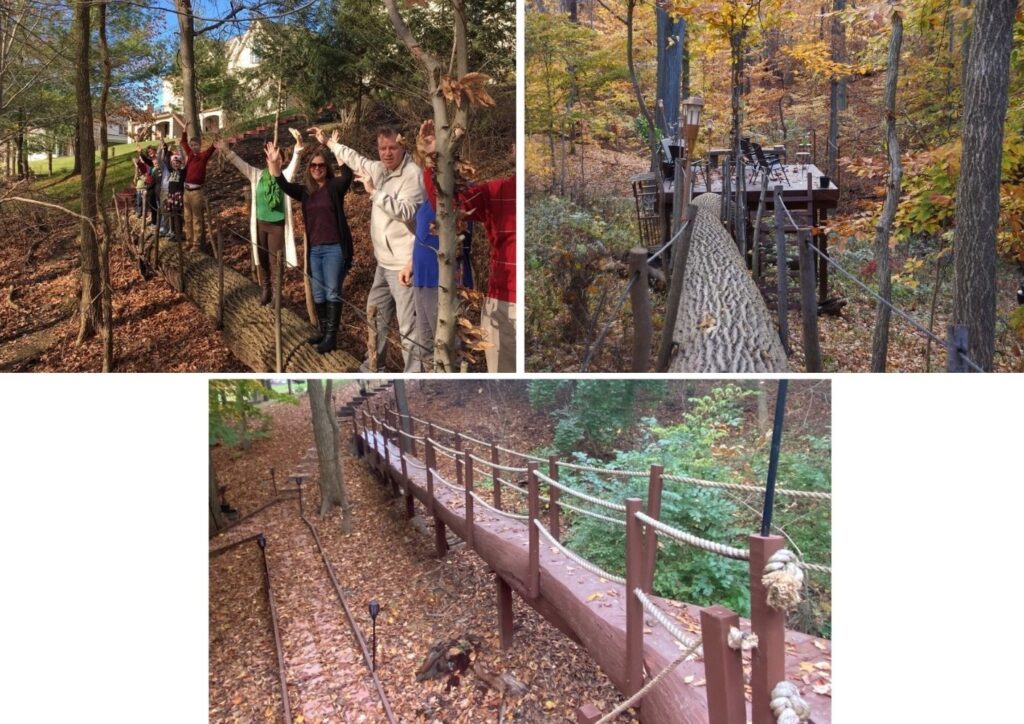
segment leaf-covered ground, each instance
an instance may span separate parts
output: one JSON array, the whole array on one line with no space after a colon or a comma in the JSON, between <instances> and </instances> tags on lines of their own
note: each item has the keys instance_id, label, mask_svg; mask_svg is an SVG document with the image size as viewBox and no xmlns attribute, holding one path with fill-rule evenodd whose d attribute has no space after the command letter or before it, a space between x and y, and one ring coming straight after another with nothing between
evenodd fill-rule
<instances>
[{"instance_id":1,"label":"leaf-covered ground","mask_svg":"<svg viewBox=\"0 0 1024 724\"><path fill-rule=\"evenodd\" d=\"M377 672L400 721L484 722L503 721L574 721L576 707L591 701L607 712L621 697L583 651L517 599L515 645L503 654L498 646L494 580L480 559L459 545L442 561L433 557L433 540L408 524L400 507L345 447L342 465L354 511L354 534L342 536L336 516L320 520L314 486L306 500L306 512L317 527L354 614L368 641L372 630L366 604L375 597L382 605L378 622ZM383 716L363 662L310 535L299 518L297 501L282 502L210 541L212 549L261 531L267 536L293 716L296 722L378 722ZM275 656L257 548L251 543L210 560L210 719L219 722L282 721ZM249 450L214 448L214 463L228 499L244 516L274 496L269 468L274 467L279 488L288 474L301 466L313 439L307 399L298 406L270 402L263 407L274 419L271 438L256 441ZM501 427L505 443L524 450L550 434L550 429L526 424L531 413L521 400L484 395L482 382L479 391L471 384L464 386L463 406L453 413L457 398L429 385L410 385L410 405L414 414L444 421L457 413L467 429L483 435ZM492 672L507 672L528 685L527 695L502 704L501 697L468 674L459 686L446 693L444 681L416 683L415 672L434 642L470 632L487 641L482 665ZM353 390L351 384L336 395L339 403Z\"/></svg>"}]
</instances>

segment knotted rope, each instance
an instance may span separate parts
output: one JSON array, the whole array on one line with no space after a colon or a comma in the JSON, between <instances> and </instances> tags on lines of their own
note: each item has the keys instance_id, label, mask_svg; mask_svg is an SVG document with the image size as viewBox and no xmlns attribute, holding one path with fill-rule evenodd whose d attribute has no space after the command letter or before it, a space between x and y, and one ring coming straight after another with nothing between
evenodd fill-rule
<instances>
[{"instance_id":1,"label":"knotted rope","mask_svg":"<svg viewBox=\"0 0 1024 724\"><path fill-rule=\"evenodd\" d=\"M801 601L800 593L803 583L803 572L795 555L787 549L780 549L770 557L765 566L762 578L762 583L767 589L767 602L773 608L780 611L789 611L796 607Z\"/></svg>"},{"instance_id":2,"label":"knotted rope","mask_svg":"<svg viewBox=\"0 0 1024 724\"><path fill-rule=\"evenodd\" d=\"M727 639L728 646L732 649L747 652L757 647L759 642L756 634L752 632L745 632L736 627L730 627Z\"/></svg>"},{"instance_id":3,"label":"knotted rope","mask_svg":"<svg viewBox=\"0 0 1024 724\"><path fill-rule=\"evenodd\" d=\"M790 682L784 681L777 684L772 690L770 706L778 724L797 724L808 721L810 714L810 706L800 696L797 687Z\"/></svg>"}]
</instances>

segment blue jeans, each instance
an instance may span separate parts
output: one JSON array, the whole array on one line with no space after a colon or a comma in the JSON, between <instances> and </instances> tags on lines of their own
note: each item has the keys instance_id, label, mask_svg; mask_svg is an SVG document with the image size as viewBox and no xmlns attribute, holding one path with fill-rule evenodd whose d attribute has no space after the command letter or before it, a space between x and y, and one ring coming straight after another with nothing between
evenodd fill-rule
<instances>
[{"instance_id":1,"label":"blue jeans","mask_svg":"<svg viewBox=\"0 0 1024 724\"><path fill-rule=\"evenodd\" d=\"M335 244L310 245L310 272L312 279L312 290L315 303L333 302L341 303L341 286L343 278L343 256L340 243Z\"/></svg>"}]
</instances>

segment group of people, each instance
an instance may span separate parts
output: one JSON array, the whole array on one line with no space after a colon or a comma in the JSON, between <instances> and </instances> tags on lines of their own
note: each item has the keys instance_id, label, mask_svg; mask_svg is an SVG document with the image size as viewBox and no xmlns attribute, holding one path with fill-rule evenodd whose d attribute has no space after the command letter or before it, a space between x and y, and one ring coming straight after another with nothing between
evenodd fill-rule
<instances>
[{"instance_id":1,"label":"group of people","mask_svg":"<svg viewBox=\"0 0 1024 724\"><path fill-rule=\"evenodd\" d=\"M377 133L377 161L341 143L337 129L328 139L320 128L309 128L318 145L310 151L302 178L295 178L304 148L301 133L288 129L296 141L289 164L284 169L281 149L274 143L265 144L267 168L259 169L243 161L219 137L203 152L197 138L187 139L187 123L179 151L171 152L166 143L141 152L137 161L137 208L157 225L159 203L166 225L160 230L194 250L205 250L203 187L208 160L218 151L250 182L250 236L254 261L260 268L261 304L268 304L280 291L277 287L278 256L283 252L289 265L298 264L289 197L301 203L306 236L309 272L319 328L309 340L323 354L336 348L342 305L342 283L353 262L353 241L343 201L354 180L362 183L371 200L370 235L377 268L366 301L367 317L375 321L376 349L370 349L361 369L370 371L383 356L391 319L396 316L405 372L432 371L438 299L438 237L434 232L436 193L431 165L436 142L432 120L423 122L417 144L423 155L422 169L407 152L397 129L383 126ZM462 238L460 284L472 286L469 252L473 221L483 225L490 248L489 283L480 321L489 342L485 351L488 372L515 372L515 176L470 186L455 199L468 224Z\"/></svg>"},{"instance_id":2,"label":"group of people","mask_svg":"<svg viewBox=\"0 0 1024 724\"><path fill-rule=\"evenodd\" d=\"M188 122L182 122L184 128L178 149L171 149L166 138L157 132L158 145L141 150L135 161L134 180L136 191L136 211L141 216L149 215L157 234L169 237L172 241L184 243L192 250L206 250L205 225L205 199L203 195L207 164L216 149L212 146L203 151L198 138L188 139Z\"/></svg>"}]
</instances>

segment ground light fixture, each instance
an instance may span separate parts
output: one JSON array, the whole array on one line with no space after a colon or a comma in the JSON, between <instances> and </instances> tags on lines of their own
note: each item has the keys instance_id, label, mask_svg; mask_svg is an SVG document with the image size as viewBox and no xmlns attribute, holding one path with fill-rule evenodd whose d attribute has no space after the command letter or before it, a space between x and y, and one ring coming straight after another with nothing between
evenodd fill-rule
<instances>
[{"instance_id":1,"label":"ground light fixture","mask_svg":"<svg viewBox=\"0 0 1024 724\"><path fill-rule=\"evenodd\" d=\"M380 611L380 604L375 598L369 602L368 609L373 623L372 644L372 670L376 672L376 619Z\"/></svg>"}]
</instances>

